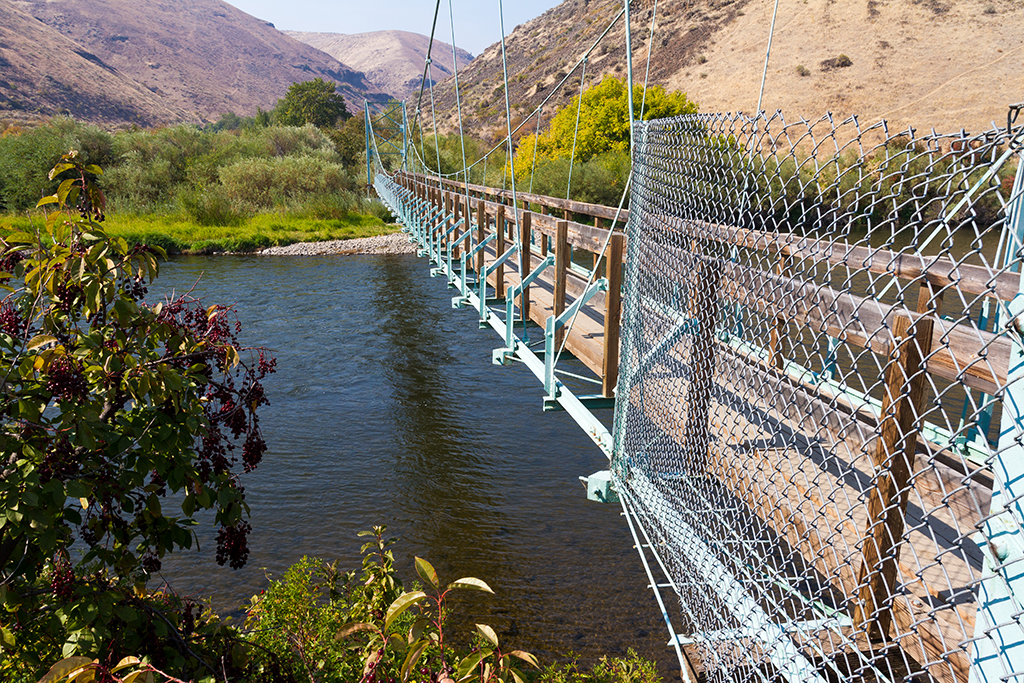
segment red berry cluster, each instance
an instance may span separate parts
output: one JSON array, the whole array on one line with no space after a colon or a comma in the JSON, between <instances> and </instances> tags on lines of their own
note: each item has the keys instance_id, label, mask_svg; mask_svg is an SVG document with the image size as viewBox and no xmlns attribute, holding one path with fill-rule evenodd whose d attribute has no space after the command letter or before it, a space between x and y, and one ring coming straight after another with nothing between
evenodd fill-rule
<instances>
[{"instance_id":1,"label":"red berry cluster","mask_svg":"<svg viewBox=\"0 0 1024 683\"><path fill-rule=\"evenodd\" d=\"M39 469L40 482L44 483L54 479L63 480L71 478L77 475L81 469L81 465L75 458L74 449L66 439L60 439L52 442L45 454Z\"/></svg>"},{"instance_id":2,"label":"red berry cluster","mask_svg":"<svg viewBox=\"0 0 1024 683\"><path fill-rule=\"evenodd\" d=\"M47 390L53 395L63 400L71 401L84 398L88 392L88 385L83 375L79 362L70 356L64 355L55 359L50 365L47 371Z\"/></svg>"},{"instance_id":3,"label":"red berry cluster","mask_svg":"<svg viewBox=\"0 0 1024 683\"><path fill-rule=\"evenodd\" d=\"M68 600L73 596L74 584L74 574L69 562L64 558L58 558L54 563L51 581L51 588L53 596L58 599L64 601Z\"/></svg>"},{"instance_id":4,"label":"red berry cluster","mask_svg":"<svg viewBox=\"0 0 1024 683\"><path fill-rule=\"evenodd\" d=\"M224 526L218 531L216 558L217 563L222 566L227 562L232 569L240 569L246 564L249 553L247 545L247 537L252 528L248 522L240 521L233 526Z\"/></svg>"},{"instance_id":5,"label":"red berry cluster","mask_svg":"<svg viewBox=\"0 0 1024 683\"><path fill-rule=\"evenodd\" d=\"M12 337L19 337L25 330L26 324L20 313L9 302L3 302L0 306L0 330Z\"/></svg>"}]
</instances>

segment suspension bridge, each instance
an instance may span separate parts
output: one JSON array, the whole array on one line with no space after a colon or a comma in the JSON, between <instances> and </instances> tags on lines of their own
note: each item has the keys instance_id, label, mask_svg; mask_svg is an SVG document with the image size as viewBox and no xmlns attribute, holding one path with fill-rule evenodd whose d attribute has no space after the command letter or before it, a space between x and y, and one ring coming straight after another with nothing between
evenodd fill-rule
<instances>
[{"instance_id":1,"label":"suspension bridge","mask_svg":"<svg viewBox=\"0 0 1024 683\"><path fill-rule=\"evenodd\" d=\"M1024 677L1024 281L1024 129L1011 106L1005 125L974 135L890 131L884 122L787 119L781 114L706 114L654 121L633 120L628 206L606 207L520 191L469 183L471 165L449 178L417 153L404 107L367 119L368 181L401 222L433 274L453 290L452 304L496 332L493 365L525 364L542 385L542 409L567 411L609 459L609 469L585 478L589 498L622 506L686 681L925 681L991 683ZM510 123L504 149L513 158Z\"/></svg>"}]
</instances>

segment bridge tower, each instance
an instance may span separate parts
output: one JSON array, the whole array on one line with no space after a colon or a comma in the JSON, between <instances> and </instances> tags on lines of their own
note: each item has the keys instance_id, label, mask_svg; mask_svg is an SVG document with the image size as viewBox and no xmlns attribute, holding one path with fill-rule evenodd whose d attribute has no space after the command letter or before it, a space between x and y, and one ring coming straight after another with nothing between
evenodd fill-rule
<instances>
[{"instance_id":1,"label":"bridge tower","mask_svg":"<svg viewBox=\"0 0 1024 683\"><path fill-rule=\"evenodd\" d=\"M409 135L406 105L404 101L400 102L393 100L385 106L381 113L374 118L370 110L368 101L364 101L364 114L366 138L367 186L373 186L374 164L376 160L378 170L391 173L400 170L407 170L409 142Z\"/></svg>"}]
</instances>

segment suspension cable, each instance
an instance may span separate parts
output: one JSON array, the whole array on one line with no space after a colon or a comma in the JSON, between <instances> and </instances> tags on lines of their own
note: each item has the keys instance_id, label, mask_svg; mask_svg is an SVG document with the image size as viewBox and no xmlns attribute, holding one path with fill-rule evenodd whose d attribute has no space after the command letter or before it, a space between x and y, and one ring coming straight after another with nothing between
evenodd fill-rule
<instances>
[{"instance_id":1,"label":"suspension cable","mask_svg":"<svg viewBox=\"0 0 1024 683\"><path fill-rule=\"evenodd\" d=\"M632 46L631 35L630 0L624 0L626 50L627 70L627 78L628 82L627 91L627 96L629 120L630 150L632 154L634 135L633 128L634 122L633 85Z\"/></svg>"},{"instance_id":2,"label":"suspension cable","mask_svg":"<svg viewBox=\"0 0 1024 683\"><path fill-rule=\"evenodd\" d=\"M440 180L441 170L440 145L437 127L435 104L433 88L432 68L428 68L429 85L432 123L434 134L434 143L437 166L437 172L439 180L439 188L441 185ZM430 67L431 60L428 57L428 67Z\"/></svg>"},{"instance_id":3,"label":"suspension cable","mask_svg":"<svg viewBox=\"0 0 1024 683\"><path fill-rule=\"evenodd\" d=\"M461 106L461 98L457 59L455 31L454 28L454 13L452 7L452 0L448 0L452 39L453 66L455 83L455 90L461 146L466 204L466 210L469 211L469 183L465 144L465 138Z\"/></svg>"},{"instance_id":4,"label":"suspension cable","mask_svg":"<svg viewBox=\"0 0 1024 683\"><path fill-rule=\"evenodd\" d=\"M422 102L424 87L427 81L431 59L432 50L441 2L441 0L436 1L435 10L427 52L425 60L424 73L421 82L416 111L414 115L413 127L415 128L420 111ZM453 58L455 57L453 50Z\"/></svg>"},{"instance_id":5,"label":"suspension cable","mask_svg":"<svg viewBox=\"0 0 1024 683\"><path fill-rule=\"evenodd\" d=\"M621 9L600 35L585 53L567 73L552 89L552 90L542 101L512 132L513 136L517 133L556 95L567 81L583 63L584 59L591 54L614 27L620 18L624 15L625 11ZM507 143L503 139L486 154L492 153ZM474 162L473 166L482 162L482 158Z\"/></svg>"},{"instance_id":6,"label":"suspension cable","mask_svg":"<svg viewBox=\"0 0 1024 683\"><path fill-rule=\"evenodd\" d=\"M757 106L755 112L755 117L760 113L762 104L770 55L779 4L779 0L775 0L765 58Z\"/></svg>"},{"instance_id":7,"label":"suspension cable","mask_svg":"<svg viewBox=\"0 0 1024 683\"><path fill-rule=\"evenodd\" d=\"M578 135L584 90L587 59L584 57L580 84L580 88L572 148L570 158L570 164L566 192L566 200L570 200L570 195L572 178Z\"/></svg>"},{"instance_id":8,"label":"suspension cable","mask_svg":"<svg viewBox=\"0 0 1024 683\"><path fill-rule=\"evenodd\" d=\"M503 10L503 0L498 0L501 36L502 61L504 84L507 128L507 155L506 164L511 175L510 181L513 201L513 215L517 224L519 223L517 191L513 163L513 134L512 130L508 72L507 64ZM520 247L519 230L514 230L514 245ZM521 269L523 259L518 259ZM520 277L525 277L525 273L520 272ZM495 226L499 229L504 229L504 227Z\"/></svg>"},{"instance_id":9,"label":"suspension cable","mask_svg":"<svg viewBox=\"0 0 1024 683\"><path fill-rule=\"evenodd\" d=\"M529 193L532 194L533 192L534 177L536 172L537 156L539 141L540 130L542 119L543 104L537 109L537 125L534 140L533 158L531 166L531 172Z\"/></svg>"},{"instance_id":10,"label":"suspension cable","mask_svg":"<svg viewBox=\"0 0 1024 683\"><path fill-rule=\"evenodd\" d=\"M654 39L656 24L658 0L655 0L653 9L646 62L645 72L644 87L640 113L640 120L644 120L647 93L649 81L650 69L650 64Z\"/></svg>"}]
</instances>

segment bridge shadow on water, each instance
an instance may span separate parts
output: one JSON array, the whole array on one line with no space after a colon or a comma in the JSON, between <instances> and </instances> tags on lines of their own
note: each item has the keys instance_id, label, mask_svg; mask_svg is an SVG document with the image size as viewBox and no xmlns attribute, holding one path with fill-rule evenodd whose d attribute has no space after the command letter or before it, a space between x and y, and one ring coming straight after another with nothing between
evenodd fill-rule
<instances>
[{"instance_id":1,"label":"bridge shadow on water","mask_svg":"<svg viewBox=\"0 0 1024 683\"><path fill-rule=\"evenodd\" d=\"M632 647L660 663L667 676L673 669L674 655L666 648L664 627L618 507L587 502L577 477L607 467L605 458L565 413L541 413L541 385L525 367L492 367L489 356L501 341L489 330L479 330L473 312L451 310L452 291L439 279L430 279L425 262L412 256L287 258L179 257L165 268L160 289L187 289L205 272L196 293L207 301L236 303L244 326L242 343L271 347L278 359L278 372L266 382L271 404L262 415L269 451L259 469L242 479L253 511L250 565L238 572L216 566L209 551L213 543L212 520L202 520L199 536L204 552L175 554L166 561L164 575L182 592L213 597L216 609L238 615L245 600L305 554L338 561L346 570L360 567L358 531L383 523L401 541L394 547L399 569L408 586L415 577L412 560L417 554L431 561L445 580L474 575L490 583L497 595L464 594L455 605L452 633L466 634L475 622L492 624L509 645L534 652L549 662L574 650L587 661Z\"/></svg>"}]
</instances>

